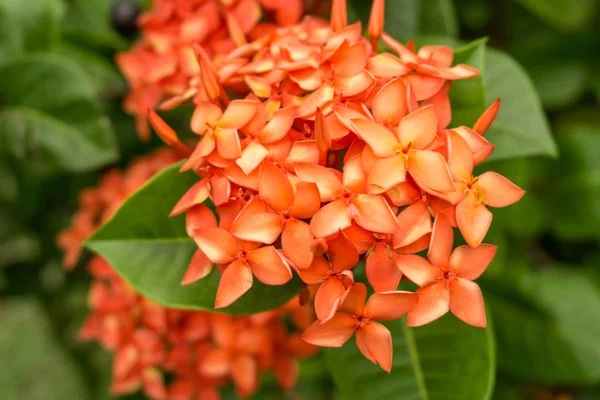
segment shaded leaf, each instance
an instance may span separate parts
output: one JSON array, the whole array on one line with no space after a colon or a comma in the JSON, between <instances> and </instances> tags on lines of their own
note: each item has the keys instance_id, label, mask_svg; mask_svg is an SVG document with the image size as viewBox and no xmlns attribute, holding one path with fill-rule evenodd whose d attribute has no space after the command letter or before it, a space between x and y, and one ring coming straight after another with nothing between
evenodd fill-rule
<instances>
[{"instance_id":1,"label":"shaded leaf","mask_svg":"<svg viewBox=\"0 0 600 400\"><path fill-rule=\"evenodd\" d=\"M559 29L568 30L577 30L587 27L593 20L598 3L594 0L571 0L567 1L561 0L514 0L523 6L533 14L545 22Z\"/></svg>"},{"instance_id":2,"label":"shaded leaf","mask_svg":"<svg viewBox=\"0 0 600 400\"><path fill-rule=\"evenodd\" d=\"M86 242L86 246L106 259L121 276L126 280L141 294L167 307L190 309L213 310L215 297L220 275L216 267L207 277L187 286L180 285L196 247L195 243L188 237L185 228L184 216L169 218L169 213L180 198L199 178L192 173L182 174L178 172L181 162L166 169L157 175L125 202L112 218ZM262 284L256 279L251 290L224 311L233 314L250 314L275 308L281 306L296 294L300 284L297 279L283 286L270 286Z\"/></svg>"},{"instance_id":3,"label":"shaded leaf","mask_svg":"<svg viewBox=\"0 0 600 400\"><path fill-rule=\"evenodd\" d=\"M9 18L15 22L15 27L19 30L14 34L22 37L24 45L27 50L44 50L52 48L58 43L60 35L59 23L63 13L62 2L51 0L27 0L26 4L21 0L0 0L0 13L4 13Z\"/></svg>"}]
</instances>

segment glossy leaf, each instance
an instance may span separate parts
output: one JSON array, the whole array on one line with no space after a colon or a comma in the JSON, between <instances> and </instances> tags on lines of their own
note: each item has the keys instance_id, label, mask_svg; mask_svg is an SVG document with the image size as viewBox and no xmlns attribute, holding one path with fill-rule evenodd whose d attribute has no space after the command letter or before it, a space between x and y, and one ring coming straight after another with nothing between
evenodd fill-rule
<instances>
[{"instance_id":1,"label":"glossy leaf","mask_svg":"<svg viewBox=\"0 0 600 400\"><path fill-rule=\"evenodd\" d=\"M182 174L178 172L181 162L166 169L157 175L126 201L111 219L86 242L87 247L106 259L120 275L134 287L138 292L164 306L185 309L214 310L214 302L220 275L216 266L208 276L190 285L184 286L180 284L194 252L197 248L195 243L188 237L185 228L184 216L169 218L169 213L180 198L198 179L192 172ZM266 286L255 279L252 289L230 307L223 309L224 312L235 314L252 314L281 306L297 293L300 284L297 279L283 286Z\"/></svg>"},{"instance_id":2,"label":"glossy leaf","mask_svg":"<svg viewBox=\"0 0 600 400\"><path fill-rule=\"evenodd\" d=\"M385 324L392 333L394 354L391 374L387 373L366 359L359 351L353 338L341 348L325 349L326 360L339 391L341 399L366 399L400 398L426 400L445 400L450 398L476 400L490 399L495 373L495 356L491 328L481 329L471 327L461 322L451 315L447 315L440 320L420 328L408 328L405 324L405 318Z\"/></svg>"}]
</instances>

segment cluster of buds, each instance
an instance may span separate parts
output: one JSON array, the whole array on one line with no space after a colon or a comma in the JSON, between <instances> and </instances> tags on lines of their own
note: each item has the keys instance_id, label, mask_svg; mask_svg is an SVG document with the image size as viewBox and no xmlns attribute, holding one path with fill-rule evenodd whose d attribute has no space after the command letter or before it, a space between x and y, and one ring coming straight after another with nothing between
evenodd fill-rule
<instances>
[{"instance_id":1,"label":"cluster of buds","mask_svg":"<svg viewBox=\"0 0 600 400\"><path fill-rule=\"evenodd\" d=\"M245 44L247 40L272 30L278 25L283 26L297 23L303 12L303 4L301 0L154 0L152 9L140 17L138 21L141 31L141 38L131 50L117 55L116 61L127 80L131 90L125 100L124 107L127 112L136 116L138 133L142 139L149 139L149 131L146 116L146 108L156 108L166 97L187 95L186 91L200 71L192 49L192 41L198 44L216 62L239 46ZM260 22L262 17L270 17L274 23ZM201 101L205 97L204 93L193 94Z\"/></svg>"},{"instance_id":2,"label":"cluster of buds","mask_svg":"<svg viewBox=\"0 0 600 400\"><path fill-rule=\"evenodd\" d=\"M196 103L190 129L201 137L181 170L192 170L201 178L174 207L172 215L187 213L187 231L199 246L183 284L205 277L215 263L222 273L214 307L219 308L232 304L251 288L254 278L268 285L282 285L292 279L294 271L304 283L315 288L314 307L317 319L305 332L302 339L313 345L339 347L356 333L356 344L365 357L390 372L392 356L391 333L377 321L395 320L406 313L408 326L422 326L449 312L474 327L487 325L481 289L472 281L481 275L493 258L497 247L482 243L493 217L487 207L505 207L519 200L525 192L505 178L491 171L474 178L473 167L485 160L495 147L483 137L498 111L499 101L494 102L472 127L449 128L452 109L447 95L454 80L476 77L480 72L464 64L452 66L454 53L450 47L403 45L383 32L384 0L374 0L368 30L370 41L363 37L360 23L347 26L344 0L335 0L330 23L307 17L298 25L282 27L234 50L216 67L197 46L196 53L201 72L198 78L209 101ZM186 150L174 131L150 110L150 120L161 139ZM367 286L354 280L361 271L363 258L367 282L375 293L367 299ZM416 293L397 290L402 278L420 286ZM468 244L454 248L454 226L458 228ZM216 205L219 223L202 203L209 199ZM375 53L380 38L392 52ZM227 92L241 93L241 99L229 100ZM428 261L415 253L427 250Z\"/></svg>"},{"instance_id":3,"label":"cluster of buds","mask_svg":"<svg viewBox=\"0 0 600 400\"><path fill-rule=\"evenodd\" d=\"M248 396L257 389L261 372L268 371L274 373L282 389L287 390L294 386L297 378L297 358L311 356L319 348L303 341L299 334L314 320L314 313L310 307L300 305L298 296L279 309L251 316L237 317L209 312L169 309L156 304L140 295L120 277L104 259L94 255L87 264L93 281L87 300L92 311L81 331L82 339L98 341L105 349L114 352L112 394L121 395L141 390L151 399L193 400L198 399L220 399L220 387L233 382L239 396ZM128 195L134 192L159 170L177 161L180 157L175 151L163 149L136 161L124 171L112 170L104 177L97 187L85 190L80 197L81 207L73 217L73 225L59 236L59 246L65 251L64 266L70 269L74 267L80 257L82 243L105 221L114 213ZM290 319L297 330L290 332L283 321L284 317ZM168 384L164 381L167 374L173 378Z\"/></svg>"}]
</instances>

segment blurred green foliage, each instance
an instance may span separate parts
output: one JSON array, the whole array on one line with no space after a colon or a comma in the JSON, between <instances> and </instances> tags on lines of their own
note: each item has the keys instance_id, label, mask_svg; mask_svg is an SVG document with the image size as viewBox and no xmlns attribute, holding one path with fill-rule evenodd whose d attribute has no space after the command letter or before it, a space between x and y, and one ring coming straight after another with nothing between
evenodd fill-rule
<instances>
[{"instance_id":1,"label":"blurred green foliage","mask_svg":"<svg viewBox=\"0 0 600 400\"><path fill-rule=\"evenodd\" d=\"M485 169L494 169L528 191L523 200L509 208L494 210L494 223L487 240L500 246L498 256L481 280L493 329L461 331L466 328L448 320L417 330L394 329L395 363L392 375L381 375L365 359L356 359L354 344L303 363L298 388L286 398L331 398L332 388L339 398L352 398L360 391L375 397L382 390L412 391L414 398L476 400L489 398L500 399L600 399L600 156L600 78L596 72L600 66L600 2L593 0L387 0L386 31L403 41L413 38L419 43L444 43L455 47L455 62L465 62L482 69L482 76L469 82L457 82L450 91L454 107L453 124L471 125L482 110L499 96L502 100L501 113L487 135L497 146ZM0 398L9 400L50 399L108 399L111 358L94 344L82 344L76 334L87 312L86 297L89 278L82 267L67 275L61 267L55 237L77 206L77 192L93 184L109 165L126 163L159 143L140 144L131 119L120 110L126 85L113 63L114 52L128 48L132 40L118 34L110 25L111 0L0 0L0 295L0 359L6 362L0 370ZM355 18L367 22L370 1L352 0L349 7ZM257 399L276 399L284 397L267 376Z\"/></svg>"}]
</instances>

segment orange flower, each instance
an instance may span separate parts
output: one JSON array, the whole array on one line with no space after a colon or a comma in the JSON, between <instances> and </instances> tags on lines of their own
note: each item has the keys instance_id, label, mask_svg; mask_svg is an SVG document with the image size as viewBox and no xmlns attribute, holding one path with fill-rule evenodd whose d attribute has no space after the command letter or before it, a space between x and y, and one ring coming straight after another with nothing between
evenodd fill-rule
<instances>
[{"instance_id":1,"label":"orange flower","mask_svg":"<svg viewBox=\"0 0 600 400\"><path fill-rule=\"evenodd\" d=\"M494 257L496 250L496 246L483 244L476 248L461 245L452 251L453 240L454 236L452 228L448 220L443 214L439 214L436 219L427 256L430 262L416 255L400 255L397 259L399 267L406 276L420 287L418 291L419 301L416 307L409 312L407 322L409 326L418 326L426 324L442 316L449 310L458 318L467 323L474 326L485 327L486 321L483 299L479 286L472 281L480 276Z\"/></svg>"},{"instance_id":2,"label":"orange flower","mask_svg":"<svg viewBox=\"0 0 600 400\"><path fill-rule=\"evenodd\" d=\"M360 283L355 283L347 293L338 312L325 322L316 321L303 333L303 339L311 344L327 347L341 347L355 332L357 346L363 355L374 363L378 363L387 372L391 372L392 354L392 340L390 331L377 321L387 321L399 318L411 310L417 303L418 296L414 293L402 291L393 291L373 294L365 304L367 293L366 286Z\"/></svg>"}]
</instances>

